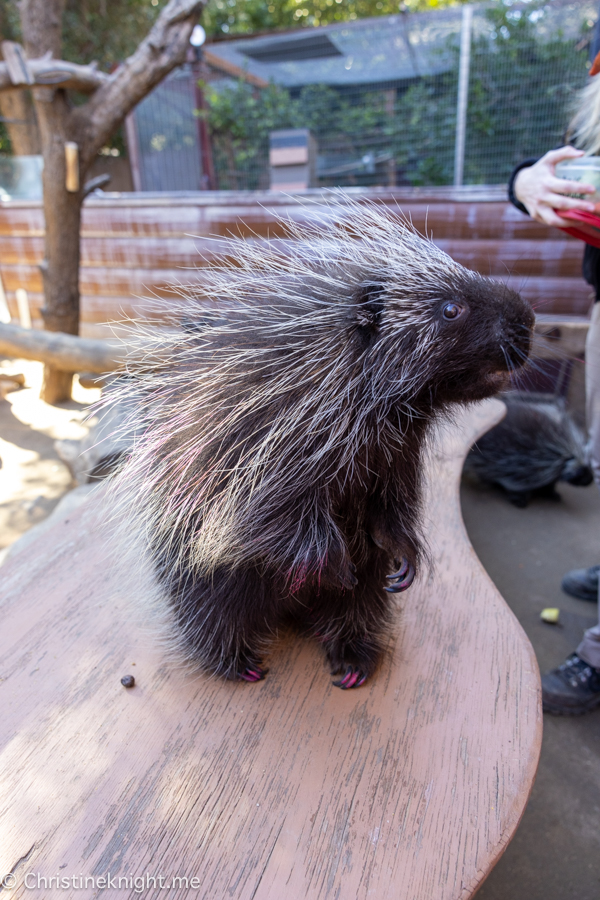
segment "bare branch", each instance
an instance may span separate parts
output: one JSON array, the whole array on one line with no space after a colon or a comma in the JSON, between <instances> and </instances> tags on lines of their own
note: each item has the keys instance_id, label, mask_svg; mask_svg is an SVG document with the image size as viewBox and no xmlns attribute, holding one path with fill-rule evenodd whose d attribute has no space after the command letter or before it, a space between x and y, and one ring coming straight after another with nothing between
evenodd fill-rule
<instances>
[{"instance_id":1,"label":"bare branch","mask_svg":"<svg viewBox=\"0 0 600 900\"><path fill-rule=\"evenodd\" d=\"M64 89L75 90L85 93L90 93L95 91L110 80L110 76L100 71L93 65L80 66L74 63L44 57L40 59L27 59L27 68L31 78L29 86L45 86ZM14 83L11 79L7 62L0 62L0 91L21 89L26 82ZM8 42L3 42L2 47L4 51Z\"/></svg>"},{"instance_id":2,"label":"bare branch","mask_svg":"<svg viewBox=\"0 0 600 900\"><path fill-rule=\"evenodd\" d=\"M50 364L59 370L72 372L85 371L100 373L112 371L115 367L123 364L126 354L122 346L103 340L85 339L57 332L52 333L22 328L18 326L1 323L0 328L0 352L7 357L12 357L39 360Z\"/></svg>"},{"instance_id":3,"label":"bare branch","mask_svg":"<svg viewBox=\"0 0 600 900\"><path fill-rule=\"evenodd\" d=\"M111 181L111 175L107 173L98 176L86 182L83 189L83 194L84 198L96 190L101 188L106 185Z\"/></svg>"},{"instance_id":4,"label":"bare branch","mask_svg":"<svg viewBox=\"0 0 600 900\"><path fill-rule=\"evenodd\" d=\"M184 62L192 29L197 22L205 0L170 0L148 35L129 58L122 64L96 92L85 105L73 111L73 116L80 126L77 130L85 135L85 141L81 142L81 156L84 167L107 140L137 103L174 68Z\"/></svg>"}]
</instances>

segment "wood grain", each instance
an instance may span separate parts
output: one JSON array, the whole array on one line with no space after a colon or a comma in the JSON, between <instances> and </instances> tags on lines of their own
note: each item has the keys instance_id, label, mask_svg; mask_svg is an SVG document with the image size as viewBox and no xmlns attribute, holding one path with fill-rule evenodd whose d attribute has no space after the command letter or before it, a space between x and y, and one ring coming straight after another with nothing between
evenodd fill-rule
<instances>
[{"instance_id":1,"label":"wood grain","mask_svg":"<svg viewBox=\"0 0 600 900\"><path fill-rule=\"evenodd\" d=\"M14 898L37 896L23 886L24 875L197 877L198 889L175 888L167 896L244 900L367 900L463 900L473 895L512 837L529 795L539 755L541 732L539 676L532 648L516 620L482 568L466 536L459 509L458 481L466 448L503 415L499 401L488 401L456 413L453 425L444 427L428 463L426 521L434 566L403 597L382 668L364 688L344 693L333 687L318 645L296 638L282 638L269 656L270 675L257 686L194 677L166 664L153 636L139 626L150 585L148 572L136 573L132 586L123 582L98 514L98 496L65 517L1 568L3 628L0 633L0 874L15 871ZM139 896L131 888L103 890L106 897ZM134 673L137 687L125 691L119 678ZM90 887L69 894L88 899L99 894ZM167 894L152 886L142 895L154 899Z\"/></svg>"},{"instance_id":2,"label":"wood grain","mask_svg":"<svg viewBox=\"0 0 600 900\"><path fill-rule=\"evenodd\" d=\"M280 238L285 242L287 230L283 220L304 221L316 204L322 214L327 196L316 191L303 196L304 205L273 192L205 192L185 194L134 194L91 196L84 205L82 223L82 261L80 281L83 333L89 335L89 325L139 314L141 297L155 296L164 299L166 312L173 282L189 283L201 277L201 267L224 257L218 238L234 234L249 239ZM582 243L525 217L502 199L502 189L398 189L348 190L351 197L375 201L409 218L420 231L426 233L458 262L485 275L496 277L519 289L534 306L549 314L588 315L591 290L581 276ZM44 221L41 206L31 201L12 201L0 204L0 271L11 310L15 309L14 292L19 287L41 297L41 279L38 266L43 256ZM346 216L343 205L332 206L326 214L338 218ZM44 304L33 302L35 326L42 324L37 311Z\"/></svg>"}]
</instances>

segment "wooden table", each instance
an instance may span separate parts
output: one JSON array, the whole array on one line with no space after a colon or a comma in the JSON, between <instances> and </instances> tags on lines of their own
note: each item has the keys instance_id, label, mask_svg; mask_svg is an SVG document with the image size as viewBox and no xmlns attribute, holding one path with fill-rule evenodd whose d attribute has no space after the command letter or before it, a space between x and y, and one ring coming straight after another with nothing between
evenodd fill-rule
<instances>
[{"instance_id":1,"label":"wooden table","mask_svg":"<svg viewBox=\"0 0 600 900\"><path fill-rule=\"evenodd\" d=\"M499 401L489 401L458 413L452 427L443 427L430 457L426 514L434 566L403 596L385 662L375 678L355 692L333 688L318 644L296 638L285 638L271 653L269 678L256 685L197 677L168 665L154 635L143 624L150 575L141 571L125 588L98 516L98 495L74 511L57 517L53 527L12 557L2 569L2 625L0 636L0 875L13 872L16 884L9 897L196 897L208 900L363 900L447 900L471 897L505 849L520 820L533 782L542 738L538 668L528 639L481 566L467 538L459 509L458 484L462 461L469 445L503 415ZM119 682L123 674L135 674L136 686L128 691Z\"/></svg>"}]
</instances>

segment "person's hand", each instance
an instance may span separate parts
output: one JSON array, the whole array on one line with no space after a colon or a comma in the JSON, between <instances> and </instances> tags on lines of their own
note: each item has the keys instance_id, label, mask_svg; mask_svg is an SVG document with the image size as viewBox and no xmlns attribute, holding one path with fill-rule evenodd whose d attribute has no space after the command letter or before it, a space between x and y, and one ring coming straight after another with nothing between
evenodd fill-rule
<instances>
[{"instance_id":1,"label":"person's hand","mask_svg":"<svg viewBox=\"0 0 600 900\"><path fill-rule=\"evenodd\" d=\"M575 193L583 194L594 193L596 189L591 185L555 177L555 165L562 160L579 158L585 153L568 145L548 152L532 166L521 169L517 174L513 187L515 196L526 208L533 219L556 227L572 227L573 222L562 218L553 210L577 209L591 212L595 212L595 204L583 199L578 199L564 195Z\"/></svg>"}]
</instances>

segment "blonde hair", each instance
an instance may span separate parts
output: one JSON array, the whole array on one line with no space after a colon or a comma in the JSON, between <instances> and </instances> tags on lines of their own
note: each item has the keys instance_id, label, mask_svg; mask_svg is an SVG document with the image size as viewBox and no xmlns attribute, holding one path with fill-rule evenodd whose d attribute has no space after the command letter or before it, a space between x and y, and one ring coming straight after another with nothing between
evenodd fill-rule
<instances>
[{"instance_id":1,"label":"blonde hair","mask_svg":"<svg viewBox=\"0 0 600 900\"><path fill-rule=\"evenodd\" d=\"M574 114L567 128L566 140L589 155L600 155L600 75L592 77L586 86L577 93L574 105Z\"/></svg>"}]
</instances>

